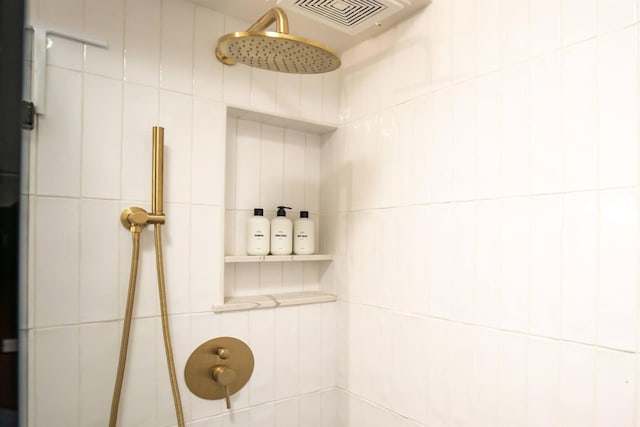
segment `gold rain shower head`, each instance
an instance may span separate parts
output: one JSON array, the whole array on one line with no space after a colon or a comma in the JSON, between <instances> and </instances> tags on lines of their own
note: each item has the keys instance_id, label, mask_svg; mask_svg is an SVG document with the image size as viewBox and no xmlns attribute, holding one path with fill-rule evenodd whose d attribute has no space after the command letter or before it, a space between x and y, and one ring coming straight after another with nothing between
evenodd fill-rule
<instances>
[{"instance_id":1,"label":"gold rain shower head","mask_svg":"<svg viewBox=\"0 0 640 427\"><path fill-rule=\"evenodd\" d=\"M336 52L321 43L301 37L288 34L288 20L284 11L277 7L269 10L249 28L243 32L236 32L227 34L219 38L215 56L226 65L233 65L238 62L253 67L274 71L301 74L312 74L328 72L336 69L340 66L341 62ZM276 25L276 32L265 31L274 21Z\"/></svg>"}]
</instances>

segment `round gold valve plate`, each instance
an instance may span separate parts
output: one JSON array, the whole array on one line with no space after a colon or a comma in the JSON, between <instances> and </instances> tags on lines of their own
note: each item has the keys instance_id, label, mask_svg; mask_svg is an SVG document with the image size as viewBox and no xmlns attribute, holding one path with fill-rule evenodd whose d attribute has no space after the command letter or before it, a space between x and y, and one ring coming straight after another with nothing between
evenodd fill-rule
<instances>
[{"instance_id":1,"label":"round gold valve plate","mask_svg":"<svg viewBox=\"0 0 640 427\"><path fill-rule=\"evenodd\" d=\"M252 374L254 367L254 359L251 349L241 340L230 337L219 337L206 342L195 349L187 361L184 372L186 384L192 393L203 399L222 399L226 397L225 387L228 387L228 394L232 395L241 389L248 381Z\"/></svg>"}]
</instances>

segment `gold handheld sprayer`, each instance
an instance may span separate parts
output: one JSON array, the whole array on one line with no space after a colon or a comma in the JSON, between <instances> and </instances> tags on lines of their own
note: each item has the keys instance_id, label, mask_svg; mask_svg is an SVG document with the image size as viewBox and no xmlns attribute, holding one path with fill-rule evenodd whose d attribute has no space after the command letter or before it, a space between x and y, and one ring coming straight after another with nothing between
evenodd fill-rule
<instances>
[{"instance_id":1,"label":"gold handheld sprayer","mask_svg":"<svg viewBox=\"0 0 640 427\"><path fill-rule=\"evenodd\" d=\"M123 226L131 231L133 242L130 277L118 366L111 408L109 426L116 427L118 412L128 348L135 294L140 246L140 233L147 224L154 224L156 262L164 343L167 362L176 415L179 427L184 427L184 419L179 391L176 376L169 327L166 296L162 250L161 230L160 226L165 223L165 216L163 210L163 165L164 143L164 129L160 127L153 127L152 168L152 209L151 214L139 207L132 207L124 209L121 214L121 222Z\"/></svg>"}]
</instances>

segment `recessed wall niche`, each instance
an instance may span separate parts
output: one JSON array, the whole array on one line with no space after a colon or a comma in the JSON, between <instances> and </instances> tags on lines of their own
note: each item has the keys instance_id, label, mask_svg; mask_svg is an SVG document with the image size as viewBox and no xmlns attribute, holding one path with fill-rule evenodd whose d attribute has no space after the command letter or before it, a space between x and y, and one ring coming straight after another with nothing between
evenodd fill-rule
<instances>
[{"instance_id":1,"label":"recessed wall niche","mask_svg":"<svg viewBox=\"0 0 640 427\"><path fill-rule=\"evenodd\" d=\"M335 300L335 286L330 275L330 265L333 257L326 246L322 221L320 181L322 144L336 128L332 124L305 121L227 106L225 175L224 268L224 293L214 307L214 311L227 311L322 302ZM314 255L298 256L246 256L246 225L255 208L262 208L267 219L275 218L278 205L291 206L286 216L294 222L301 210L307 210L316 227L316 249Z\"/></svg>"}]
</instances>

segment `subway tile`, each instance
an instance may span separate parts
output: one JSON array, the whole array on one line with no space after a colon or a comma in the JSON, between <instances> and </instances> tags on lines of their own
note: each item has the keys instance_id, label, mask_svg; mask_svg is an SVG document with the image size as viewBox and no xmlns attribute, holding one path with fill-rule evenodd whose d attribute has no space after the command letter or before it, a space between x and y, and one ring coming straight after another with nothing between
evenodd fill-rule
<instances>
[{"instance_id":1,"label":"subway tile","mask_svg":"<svg viewBox=\"0 0 640 427\"><path fill-rule=\"evenodd\" d=\"M528 332L530 304L529 298L530 280L530 272L531 208L529 199L512 199L502 201L501 230L501 246L502 250L501 269L501 328L524 332Z\"/></svg>"},{"instance_id":2,"label":"subway tile","mask_svg":"<svg viewBox=\"0 0 640 427\"><path fill-rule=\"evenodd\" d=\"M560 361L560 424L569 427L594 426L594 392L595 370L595 351L593 347L564 342L562 346Z\"/></svg>"},{"instance_id":3,"label":"subway tile","mask_svg":"<svg viewBox=\"0 0 640 427\"><path fill-rule=\"evenodd\" d=\"M105 402L109 402L112 397L114 379L116 375L116 371L121 330L119 321L83 325L79 326L79 416L80 420L79 425L103 425L108 424L109 413L105 410Z\"/></svg>"},{"instance_id":4,"label":"subway tile","mask_svg":"<svg viewBox=\"0 0 640 427\"><path fill-rule=\"evenodd\" d=\"M222 206L225 200L225 168L232 168L231 164L225 161L225 141L224 106L220 103L211 100L199 98L193 98L193 134L191 160L191 202L195 204L202 204ZM232 208L233 203L225 205Z\"/></svg>"},{"instance_id":5,"label":"subway tile","mask_svg":"<svg viewBox=\"0 0 640 427\"><path fill-rule=\"evenodd\" d=\"M143 0L141 1L127 1L125 5L125 37L124 41L125 53L125 66L124 73L126 82L138 83L158 88L160 78L159 73L160 67L162 4L161 0Z\"/></svg>"},{"instance_id":6,"label":"subway tile","mask_svg":"<svg viewBox=\"0 0 640 427\"><path fill-rule=\"evenodd\" d=\"M194 24L194 4L183 0L162 0L162 18L160 64L160 86L165 89L191 94L193 90Z\"/></svg>"},{"instance_id":7,"label":"subway tile","mask_svg":"<svg viewBox=\"0 0 640 427\"><path fill-rule=\"evenodd\" d=\"M279 427L295 427L299 425L299 399L295 398L276 402L275 407L275 413L276 425Z\"/></svg>"},{"instance_id":8,"label":"subway tile","mask_svg":"<svg viewBox=\"0 0 640 427\"><path fill-rule=\"evenodd\" d=\"M251 408L250 413L250 419L252 427L276 427L275 422L275 404L270 404Z\"/></svg>"},{"instance_id":9,"label":"subway tile","mask_svg":"<svg viewBox=\"0 0 640 427\"><path fill-rule=\"evenodd\" d=\"M443 202L452 200L453 190L453 168L454 160L453 137L453 94L451 89L444 89L433 94L434 126L432 140L426 161L426 167L429 171L428 181L429 185L428 194L431 202Z\"/></svg>"},{"instance_id":10,"label":"subway tile","mask_svg":"<svg viewBox=\"0 0 640 427\"><path fill-rule=\"evenodd\" d=\"M449 394L442 391L448 389L448 376L446 372L449 361L448 329L445 322L435 319L429 319L427 323L425 343L427 348L437 348L441 351L431 352L428 355L426 370L427 372L426 378L427 384L427 410L426 425L448 425L448 421L450 408L449 399Z\"/></svg>"},{"instance_id":11,"label":"subway tile","mask_svg":"<svg viewBox=\"0 0 640 427\"><path fill-rule=\"evenodd\" d=\"M504 65L528 59L530 53L530 39L531 35L530 18L530 0L502 0L502 20L501 24L502 30L502 60Z\"/></svg>"},{"instance_id":12,"label":"subway tile","mask_svg":"<svg viewBox=\"0 0 640 427\"><path fill-rule=\"evenodd\" d=\"M476 119L475 140L476 138L475 152L476 158L475 177L476 197L480 199L498 197L501 193L501 107L502 103L501 80L499 73L492 73L475 80L476 84Z\"/></svg>"},{"instance_id":13,"label":"subway tile","mask_svg":"<svg viewBox=\"0 0 640 427\"><path fill-rule=\"evenodd\" d=\"M426 203L429 199L428 191L431 184L429 180L430 173L430 169L425 166L429 158L432 142L433 125L431 121L433 119L432 100L430 95L424 95L416 98L412 101L413 115L413 127L412 136L413 144L412 148L411 177L412 186L411 189L411 198L414 203Z\"/></svg>"},{"instance_id":14,"label":"subway tile","mask_svg":"<svg viewBox=\"0 0 640 427\"><path fill-rule=\"evenodd\" d=\"M270 112L275 111L277 83L277 73L267 70L257 68L253 68L251 76L251 106L257 110Z\"/></svg>"},{"instance_id":15,"label":"subway tile","mask_svg":"<svg viewBox=\"0 0 640 427\"><path fill-rule=\"evenodd\" d=\"M457 82L466 80L475 75L476 71L477 54L476 29L476 16L477 0L453 0L453 28L452 43L453 51L452 55L453 81Z\"/></svg>"},{"instance_id":16,"label":"subway tile","mask_svg":"<svg viewBox=\"0 0 640 427\"><path fill-rule=\"evenodd\" d=\"M563 158L562 170L563 174L563 187L565 191L592 189L596 188L597 152L598 137L597 122L597 47L596 39L575 45L563 51L562 63L562 124Z\"/></svg>"},{"instance_id":17,"label":"subway tile","mask_svg":"<svg viewBox=\"0 0 640 427\"><path fill-rule=\"evenodd\" d=\"M500 323L500 310L501 294L500 290L501 272L501 202L496 200L480 201L476 204L475 267L474 311L474 323L485 326L498 327Z\"/></svg>"},{"instance_id":18,"label":"subway tile","mask_svg":"<svg viewBox=\"0 0 640 427\"><path fill-rule=\"evenodd\" d=\"M453 159L453 200L470 200L476 197L476 133L476 93L474 81L470 81L454 86L453 92Z\"/></svg>"},{"instance_id":19,"label":"subway tile","mask_svg":"<svg viewBox=\"0 0 640 427\"><path fill-rule=\"evenodd\" d=\"M561 101L561 56L558 51L538 58L532 62L531 68L531 192L536 194L562 191L562 175L563 155L561 135L562 112Z\"/></svg>"},{"instance_id":20,"label":"subway tile","mask_svg":"<svg viewBox=\"0 0 640 427\"><path fill-rule=\"evenodd\" d=\"M463 322L472 322L473 318L475 278L475 270L476 264L475 260L476 250L475 238L476 228L476 208L474 202L455 204L452 209L453 235L449 238L453 239L453 256L454 270L453 279L450 284L452 301L451 306L451 318Z\"/></svg>"},{"instance_id":21,"label":"subway tile","mask_svg":"<svg viewBox=\"0 0 640 427\"><path fill-rule=\"evenodd\" d=\"M84 4L84 22L85 28L90 30L92 37L101 38L108 42L109 48L105 49L87 45L85 46L84 68L85 72L106 76L122 80L124 63L124 20L125 0L105 2L98 0L87 0Z\"/></svg>"},{"instance_id":22,"label":"subway tile","mask_svg":"<svg viewBox=\"0 0 640 427\"><path fill-rule=\"evenodd\" d=\"M595 425L604 427L613 425L620 426L634 426L634 404L636 400L636 360L633 354L602 349L597 349L596 354L595 381Z\"/></svg>"},{"instance_id":23,"label":"subway tile","mask_svg":"<svg viewBox=\"0 0 640 427\"><path fill-rule=\"evenodd\" d=\"M399 167L396 154L399 150L397 146L397 127L394 120L393 110L388 109L379 113L378 118L379 129L376 137L377 141L376 148L375 167L378 181L377 200L376 207L390 207L396 204L394 200L396 194L402 191L398 187L395 177L395 170Z\"/></svg>"},{"instance_id":24,"label":"subway tile","mask_svg":"<svg viewBox=\"0 0 640 427\"><path fill-rule=\"evenodd\" d=\"M444 1L436 2L432 4L434 17L432 22L433 28L428 35L432 42L431 47L433 56L432 69L432 86L435 91L452 83L453 74L453 0L446 0Z\"/></svg>"},{"instance_id":25,"label":"subway tile","mask_svg":"<svg viewBox=\"0 0 640 427\"><path fill-rule=\"evenodd\" d=\"M530 356L528 360L527 373L527 425L544 427L555 425L560 425L560 408L559 389L561 342L557 341L534 338L529 338L528 352Z\"/></svg>"},{"instance_id":26,"label":"subway tile","mask_svg":"<svg viewBox=\"0 0 640 427\"><path fill-rule=\"evenodd\" d=\"M392 31L385 32L374 39L370 41L373 52L371 56L375 58L376 63L369 67L371 79L367 81L367 87L371 88L376 87L390 86L385 89L383 98L369 88L366 102L369 111L378 111L393 105L399 105L411 99L414 94L414 75L419 73L419 70L406 64L413 64L414 44L410 20L406 20L394 27ZM389 86L385 77L391 74L395 76L395 82ZM393 54L389 56L387 49L392 50ZM367 58L367 62L372 61Z\"/></svg>"},{"instance_id":27,"label":"subway tile","mask_svg":"<svg viewBox=\"0 0 640 427\"><path fill-rule=\"evenodd\" d=\"M555 50L561 46L561 9L562 3L556 0L544 0L540 1L534 1L530 3L530 11L531 15L530 19L531 31L531 56L533 57Z\"/></svg>"},{"instance_id":28,"label":"subway tile","mask_svg":"<svg viewBox=\"0 0 640 427\"><path fill-rule=\"evenodd\" d=\"M82 180L81 184L83 197L87 197L116 199L120 197L121 156L122 138L122 82L88 74L84 78L82 140Z\"/></svg>"},{"instance_id":29,"label":"subway tile","mask_svg":"<svg viewBox=\"0 0 640 427\"><path fill-rule=\"evenodd\" d=\"M120 305L118 281L119 245L119 235L122 231L121 224L113 219L119 218L120 206L118 202L103 200L83 200L80 205L80 258L79 317L81 322L90 322L110 320L118 318Z\"/></svg>"},{"instance_id":30,"label":"subway tile","mask_svg":"<svg viewBox=\"0 0 640 427\"><path fill-rule=\"evenodd\" d=\"M280 73L277 75L276 104L276 112L287 115L298 116L300 112L301 92L302 83L300 75L285 73Z\"/></svg>"},{"instance_id":31,"label":"subway tile","mask_svg":"<svg viewBox=\"0 0 640 427\"><path fill-rule=\"evenodd\" d=\"M321 387L325 389L336 386L337 382L337 368L338 360L343 358L338 353L339 346L338 345L338 306L334 303L321 304L322 310L322 321L320 334L321 338L321 350L320 359L322 364L320 369L321 377Z\"/></svg>"},{"instance_id":32,"label":"subway tile","mask_svg":"<svg viewBox=\"0 0 640 427\"><path fill-rule=\"evenodd\" d=\"M598 90L599 184L601 188L632 185L637 185L638 181L638 100L636 95L638 84L637 67L638 57L637 48L638 38L636 28L632 27L609 34L598 39Z\"/></svg>"},{"instance_id":33,"label":"subway tile","mask_svg":"<svg viewBox=\"0 0 640 427\"><path fill-rule=\"evenodd\" d=\"M238 132L236 142L236 166L236 209L253 209L256 202L256 196L255 192L256 188L260 188L260 162L261 153L259 148L260 144L260 125L255 122L251 122L243 120L238 120Z\"/></svg>"},{"instance_id":34,"label":"subway tile","mask_svg":"<svg viewBox=\"0 0 640 427\"><path fill-rule=\"evenodd\" d=\"M428 253L430 257L428 263L432 266L429 273L429 312L434 316L444 318L449 318L451 311L451 289L450 284L454 274L453 252L454 247L450 237L453 232L453 225L451 209L449 205L432 205L429 210L429 226Z\"/></svg>"},{"instance_id":35,"label":"subway tile","mask_svg":"<svg viewBox=\"0 0 640 427\"><path fill-rule=\"evenodd\" d=\"M322 118L322 95L323 85L322 75L318 74L319 75L302 75L300 82L300 116L309 120L320 121Z\"/></svg>"},{"instance_id":36,"label":"subway tile","mask_svg":"<svg viewBox=\"0 0 640 427\"><path fill-rule=\"evenodd\" d=\"M599 194L599 217L598 310L598 344L612 348L631 351L636 350L638 275L638 203L636 191L615 191Z\"/></svg>"},{"instance_id":37,"label":"subway tile","mask_svg":"<svg viewBox=\"0 0 640 427\"><path fill-rule=\"evenodd\" d=\"M47 43L46 62L48 66L53 66L70 70L78 71L82 71L83 67L83 45L82 43L59 36L51 35L47 35Z\"/></svg>"},{"instance_id":38,"label":"subway tile","mask_svg":"<svg viewBox=\"0 0 640 427\"><path fill-rule=\"evenodd\" d=\"M366 320L364 327L362 331L364 345L362 350L364 355L362 359L363 389L363 397L369 400L377 402L384 407L388 407L390 400L390 390L386 382L388 378L383 371L379 369L379 364L376 359L368 356L375 353L380 349L384 347L385 343L392 342L392 315L388 312L384 310L366 306L363 310L363 314Z\"/></svg>"},{"instance_id":39,"label":"subway tile","mask_svg":"<svg viewBox=\"0 0 640 427\"><path fill-rule=\"evenodd\" d=\"M32 401L35 406L32 422L36 424L44 424L60 426L78 425L80 416L80 389L79 333L77 325L68 327L36 330L35 337L35 359L34 363L35 393ZM64 389L64 393L59 391Z\"/></svg>"},{"instance_id":40,"label":"subway tile","mask_svg":"<svg viewBox=\"0 0 640 427\"><path fill-rule=\"evenodd\" d=\"M199 235L199 239L191 239L190 255L189 260L191 264L190 273L190 312L203 312L208 310L219 300L225 289L221 289L223 281L224 266L222 260L224 253L223 243L218 237L223 226L223 216L222 209L218 207L200 206L191 206L191 236Z\"/></svg>"},{"instance_id":41,"label":"subway tile","mask_svg":"<svg viewBox=\"0 0 640 427\"><path fill-rule=\"evenodd\" d=\"M45 23L48 27L63 30L78 32L83 31L83 15L82 17L83 4L82 0L58 0L54 1L46 0L39 0L31 2L37 12L38 19Z\"/></svg>"},{"instance_id":42,"label":"subway tile","mask_svg":"<svg viewBox=\"0 0 640 427\"><path fill-rule=\"evenodd\" d=\"M263 204L269 204L269 209L275 210L278 205L282 203L293 208L289 213L292 219L297 218L300 210L305 208L305 195L306 183L305 179L306 167L306 136L304 132L280 128L269 133L262 146L264 163L263 168L263 187L262 196Z\"/></svg>"},{"instance_id":43,"label":"subway tile","mask_svg":"<svg viewBox=\"0 0 640 427\"><path fill-rule=\"evenodd\" d=\"M80 73L53 67L47 67L46 115L40 117L38 121L39 126L36 146L37 156L40 160L36 164L36 190L38 194L76 197L80 196L81 157L82 135L82 78Z\"/></svg>"},{"instance_id":44,"label":"subway tile","mask_svg":"<svg viewBox=\"0 0 640 427\"><path fill-rule=\"evenodd\" d=\"M216 59L214 52L217 38L221 36L224 32L224 16L216 11L207 8L196 6L195 13L194 27L193 64L193 94L199 97L210 98L218 101L222 100L222 89L223 69L224 65Z\"/></svg>"},{"instance_id":45,"label":"subway tile","mask_svg":"<svg viewBox=\"0 0 640 427\"><path fill-rule=\"evenodd\" d=\"M450 367L448 372L449 378L449 387L448 387L450 410L449 417L451 425L472 425L475 419L475 414L472 412L474 407L472 403L473 399L473 373L474 365L473 354L474 346L473 337L475 330L468 325L452 323L448 326L449 330L450 360L449 358Z\"/></svg>"},{"instance_id":46,"label":"subway tile","mask_svg":"<svg viewBox=\"0 0 640 427\"><path fill-rule=\"evenodd\" d=\"M299 377L300 356L298 340L300 333L299 318L300 320L299 311L300 307L283 307L275 310L275 339L274 344L280 354L286 354L288 357L277 357L275 360L275 372L278 373L279 379L275 384L275 396L277 400L294 396L299 393Z\"/></svg>"},{"instance_id":47,"label":"subway tile","mask_svg":"<svg viewBox=\"0 0 640 427\"><path fill-rule=\"evenodd\" d=\"M275 333L274 328L274 310L270 309L264 310L257 310L249 312L249 344L254 355L255 365L251 380L247 385L249 393L249 402L251 406L273 401L275 396L275 384L278 380L274 369L275 363L274 340Z\"/></svg>"},{"instance_id":48,"label":"subway tile","mask_svg":"<svg viewBox=\"0 0 640 427\"><path fill-rule=\"evenodd\" d=\"M526 421L527 399L527 368L530 355L528 351L528 340L525 336L502 332L500 340L500 359L499 382L499 394L501 403L498 410L500 422L500 425L505 426L525 425Z\"/></svg>"},{"instance_id":49,"label":"subway tile","mask_svg":"<svg viewBox=\"0 0 640 427\"><path fill-rule=\"evenodd\" d=\"M503 196L524 195L530 192L530 122L531 88L529 63L522 63L503 69L502 116L502 151L501 166L502 190Z\"/></svg>"},{"instance_id":50,"label":"subway tile","mask_svg":"<svg viewBox=\"0 0 640 427\"><path fill-rule=\"evenodd\" d=\"M501 18L501 4L500 0L476 0L476 49L477 71L478 75L484 74L491 71L497 70L501 64L502 35Z\"/></svg>"},{"instance_id":51,"label":"subway tile","mask_svg":"<svg viewBox=\"0 0 640 427\"><path fill-rule=\"evenodd\" d=\"M595 344L596 333L597 299L597 198L595 193L575 193L565 195L563 207L562 302L562 328L563 338L584 343Z\"/></svg>"},{"instance_id":52,"label":"subway tile","mask_svg":"<svg viewBox=\"0 0 640 427\"><path fill-rule=\"evenodd\" d=\"M322 415L322 394L316 393L303 395L299 398L299 425L302 425L310 427L321 427L323 422Z\"/></svg>"},{"instance_id":53,"label":"subway tile","mask_svg":"<svg viewBox=\"0 0 640 427\"><path fill-rule=\"evenodd\" d=\"M427 394L426 373L426 360L428 351L423 340L425 334L426 322L422 317L395 314L393 318L393 343L392 368L396 374L392 375L390 386L392 390L390 402L390 409L411 418L425 422L426 416L426 410L425 406Z\"/></svg>"},{"instance_id":54,"label":"subway tile","mask_svg":"<svg viewBox=\"0 0 640 427\"><path fill-rule=\"evenodd\" d=\"M341 91L340 83L339 72L337 70L333 72L323 74L322 95L322 115L321 120L333 123L339 123L339 109L340 89Z\"/></svg>"},{"instance_id":55,"label":"subway tile","mask_svg":"<svg viewBox=\"0 0 640 427\"><path fill-rule=\"evenodd\" d=\"M304 192L304 202L303 207L311 213L320 212L320 197L321 175L321 152L323 143L320 136L312 133L305 133L305 145L304 164L305 170L304 181L305 185Z\"/></svg>"},{"instance_id":56,"label":"subway tile","mask_svg":"<svg viewBox=\"0 0 640 427\"><path fill-rule=\"evenodd\" d=\"M164 198L166 202L185 203L190 203L190 192L185 190L191 186L191 158L193 115L193 106L192 99L186 95L164 90L160 90L159 126L164 127L164 171L165 179Z\"/></svg>"},{"instance_id":57,"label":"subway tile","mask_svg":"<svg viewBox=\"0 0 640 427\"><path fill-rule=\"evenodd\" d=\"M594 36L596 32L596 0L562 0L562 38L564 46L568 46L580 41L588 39Z\"/></svg>"},{"instance_id":58,"label":"subway tile","mask_svg":"<svg viewBox=\"0 0 640 427\"><path fill-rule=\"evenodd\" d=\"M80 235L79 201L74 199L50 198L39 198L35 200L34 249L36 263L34 274L34 295L35 327L42 327L77 323L79 319L79 309L78 302L79 295Z\"/></svg>"},{"instance_id":59,"label":"subway tile","mask_svg":"<svg viewBox=\"0 0 640 427\"><path fill-rule=\"evenodd\" d=\"M410 254L403 261L408 264L408 278L400 290L396 295L396 304L398 310L406 313L428 314L429 288L429 276L430 268L429 261L431 257L429 253L430 246L425 238L428 234L429 229L428 212L429 207L423 206L415 206L410 209L408 214L410 218L403 230L411 230L406 241L407 249Z\"/></svg>"},{"instance_id":60,"label":"subway tile","mask_svg":"<svg viewBox=\"0 0 640 427\"><path fill-rule=\"evenodd\" d=\"M636 11L637 5L635 0L599 0L597 9L598 33L601 34L616 30L635 23L637 19Z\"/></svg>"},{"instance_id":61,"label":"subway tile","mask_svg":"<svg viewBox=\"0 0 640 427\"><path fill-rule=\"evenodd\" d=\"M121 197L126 200L150 200L151 190L151 183L149 178L151 174L152 144L152 127L158 124L159 95L158 90L140 85L125 83L124 92L123 116L122 159Z\"/></svg>"},{"instance_id":62,"label":"subway tile","mask_svg":"<svg viewBox=\"0 0 640 427\"><path fill-rule=\"evenodd\" d=\"M374 214L371 221L367 222L368 228L366 234L378 234L374 238L365 240L365 251L364 256L365 264L363 273L366 290L363 302L378 307L393 308L396 291L390 284L396 281L405 282L409 279L404 272L408 272L408 268L402 268L397 256L402 251L400 241L403 231L402 226L398 224L398 217L403 218L405 214L394 209L380 212Z\"/></svg>"},{"instance_id":63,"label":"subway tile","mask_svg":"<svg viewBox=\"0 0 640 427\"><path fill-rule=\"evenodd\" d=\"M322 306L318 304L313 304L305 306L301 306L299 312L299 335L298 339L299 369L299 393L307 393L320 390L322 386L321 369L318 369L318 356L322 354L322 341L318 338L321 336L322 320Z\"/></svg>"},{"instance_id":64,"label":"subway tile","mask_svg":"<svg viewBox=\"0 0 640 427\"><path fill-rule=\"evenodd\" d=\"M530 270L531 274L530 291L530 311L529 325L531 334L559 338L561 329L562 262L563 201L561 196L549 196L540 198L533 198L531 202L531 261Z\"/></svg>"},{"instance_id":65,"label":"subway tile","mask_svg":"<svg viewBox=\"0 0 640 427\"><path fill-rule=\"evenodd\" d=\"M473 353L473 361L474 365L473 378L473 412L479 425L499 425L498 409L500 404L499 393L500 343L500 332L495 329L485 328L478 328L476 333L473 338L475 347Z\"/></svg>"},{"instance_id":66,"label":"subway tile","mask_svg":"<svg viewBox=\"0 0 640 427\"><path fill-rule=\"evenodd\" d=\"M225 295L243 296L254 295L256 294L256 284L260 283L260 273L259 264L253 264L246 266L237 266L235 276L235 285L231 294L226 294L227 290L225 285ZM247 250L243 247L238 254L245 255ZM246 223L248 216L237 222ZM240 234L245 238L240 239L243 241L247 238L245 232Z\"/></svg>"}]
</instances>

